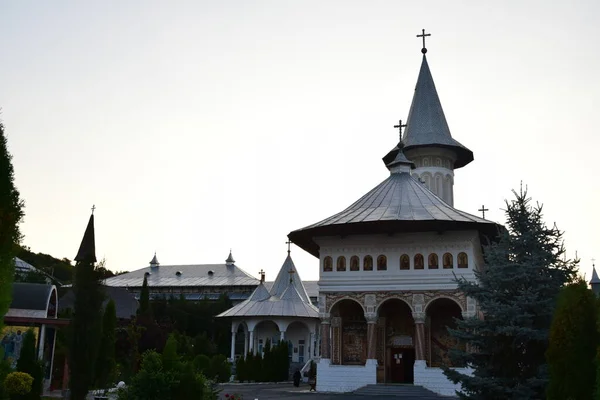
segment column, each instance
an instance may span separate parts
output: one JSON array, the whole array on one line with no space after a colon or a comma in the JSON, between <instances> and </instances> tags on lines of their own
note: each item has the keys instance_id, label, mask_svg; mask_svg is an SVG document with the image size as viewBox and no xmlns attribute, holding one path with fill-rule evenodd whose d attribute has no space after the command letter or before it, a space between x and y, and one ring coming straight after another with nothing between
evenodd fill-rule
<instances>
[{"instance_id":1,"label":"column","mask_svg":"<svg viewBox=\"0 0 600 400\"><path fill-rule=\"evenodd\" d=\"M45 337L46 329L46 325L41 325L39 337L38 354L38 358L39 360L43 360L44 353Z\"/></svg>"},{"instance_id":2,"label":"column","mask_svg":"<svg viewBox=\"0 0 600 400\"><path fill-rule=\"evenodd\" d=\"M415 360L425 360L425 329L424 325L425 319L425 313L419 312L412 312L413 318L415 325Z\"/></svg>"},{"instance_id":3,"label":"column","mask_svg":"<svg viewBox=\"0 0 600 400\"><path fill-rule=\"evenodd\" d=\"M233 331L230 333L232 334L231 341L231 362L234 362L235 360L235 351L236 337L236 333L237 332Z\"/></svg>"},{"instance_id":4,"label":"column","mask_svg":"<svg viewBox=\"0 0 600 400\"><path fill-rule=\"evenodd\" d=\"M248 353L249 349L248 350L249 342L249 336L247 331L245 331L244 334L244 352L243 357L245 358Z\"/></svg>"},{"instance_id":5,"label":"column","mask_svg":"<svg viewBox=\"0 0 600 400\"><path fill-rule=\"evenodd\" d=\"M311 331L310 333L309 350L309 359L313 359L315 356L315 350L316 346L315 339L315 332Z\"/></svg>"},{"instance_id":6,"label":"column","mask_svg":"<svg viewBox=\"0 0 600 400\"><path fill-rule=\"evenodd\" d=\"M366 313L365 316L367 323L367 359L376 359L376 343L377 345L376 337L376 333L377 315L374 313Z\"/></svg>"},{"instance_id":7,"label":"column","mask_svg":"<svg viewBox=\"0 0 600 400\"><path fill-rule=\"evenodd\" d=\"M322 318L321 321L321 358L326 359L330 359L330 318Z\"/></svg>"},{"instance_id":8,"label":"column","mask_svg":"<svg viewBox=\"0 0 600 400\"><path fill-rule=\"evenodd\" d=\"M249 331L249 352L253 353L254 355L254 331L252 330L253 331Z\"/></svg>"},{"instance_id":9,"label":"column","mask_svg":"<svg viewBox=\"0 0 600 400\"><path fill-rule=\"evenodd\" d=\"M280 341L284 341L285 339L285 332L287 331L283 330L281 331L280 332Z\"/></svg>"}]
</instances>

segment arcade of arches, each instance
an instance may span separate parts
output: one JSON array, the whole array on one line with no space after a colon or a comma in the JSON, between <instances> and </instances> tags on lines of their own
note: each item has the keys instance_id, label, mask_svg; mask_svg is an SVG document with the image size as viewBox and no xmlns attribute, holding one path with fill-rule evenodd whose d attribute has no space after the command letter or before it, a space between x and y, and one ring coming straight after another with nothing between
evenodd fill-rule
<instances>
[{"instance_id":1,"label":"arcade of arches","mask_svg":"<svg viewBox=\"0 0 600 400\"><path fill-rule=\"evenodd\" d=\"M452 366L447 351L458 344L449 336L447 329L455 327L455 320L474 313L465 311L473 309L463 294L456 291L438 291L434 292L376 293L363 293L350 295L333 293L325 295L325 304L321 311L321 358L331 358L331 364L344 365L365 365L368 359L377 360L377 383L413 383L413 368L415 361L425 361L428 367Z\"/></svg>"}]
</instances>

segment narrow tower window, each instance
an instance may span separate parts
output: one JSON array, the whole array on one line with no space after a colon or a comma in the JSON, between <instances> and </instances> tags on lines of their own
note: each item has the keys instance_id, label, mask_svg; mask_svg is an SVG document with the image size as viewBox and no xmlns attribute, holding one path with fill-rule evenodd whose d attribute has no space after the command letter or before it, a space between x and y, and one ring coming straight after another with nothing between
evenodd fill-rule
<instances>
[{"instance_id":1,"label":"narrow tower window","mask_svg":"<svg viewBox=\"0 0 600 400\"><path fill-rule=\"evenodd\" d=\"M337 258L337 263L336 270L339 271L346 271L346 260L344 256L341 256Z\"/></svg>"},{"instance_id":2,"label":"narrow tower window","mask_svg":"<svg viewBox=\"0 0 600 400\"><path fill-rule=\"evenodd\" d=\"M363 266L363 270L366 271L372 271L373 269L373 260L372 256L369 255L364 257Z\"/></svg>"},{"instance_id":3,"label":"narrow tower window","mask_svg":"<svg viewBox=\"0 0 600 400\"><path fill-rule=\"evenodd\" d=\"M452 269L453 267L453 258L452 254L448 253L445 253L443 257L443 268L446 269Z\"/></svg>"},{"instance_id":4,"label":"narrow tower window","mask_svg":"<svg viewBox=\"0 0 600 400\"><path fill-rule=\"evenodd\" d=\"M422 254L416 254L414 257L414 269L424 269L424 258Z\"/></svg>"},{"instance_id":5,"label":"narrow tower window","mask_svg":"<svg viewBox=\"0 0 600 400\"><path fill-rule=\"evenodd\" d=\"M352 256L350 260L350 271L359 271L359 260L358 256Z\"/></svg>"},{"instance_id":6,"label":"narrow tower window","mask_svg":"<svg viewBox=\"0 0 600 400\"><path fill-rule=\"evenodd\" d=\"M409 270L410 268L410 259L408 255L407 254L403 254L400 259L400 270Z\"/></svg>"},{"instance_id":7,"label":"narrow tower window","mask_svg":"<svg viewBox=\"0 0 600 400\"><path fill-rule=\"evenodd\" d=\"M332 258L328 256L324 258L323 264L323 268L324 272L330 272L333 270L332 265L333 264L332 259Z\"/></svg>"},{"instance_id":8,"label":"narrow tower window","mask_svg":"<svg viewBox=\"0 0 600 400\"><path fill-rule=\"evenodd\" d=\"M384 255L379 255L377 259L377 270L381 271L382 270L387 270L387 257Z\"/></svg>"},{"instance_id":9,"label":"narrow tower window","mask_svg":"<svg viewBox=\"0 0 600 400\"><path fill-rule=\"evenodd\" d=\"M437 254L433 253L431 253L428 258L428 265L429 269L438 269L439 265L438 258Z\"/></svg>"},{"instance_id":10,"label":"narrow tower window","mask_svg":"<svg viewBox=\"0 0 600 400\"><path fill-rule=\"evenodd\" d=\"M458 268L468 268L468 257L466 253L464 252L462 252L458 254L457 260L458 264Z\"/></svg>"}]
</instances>

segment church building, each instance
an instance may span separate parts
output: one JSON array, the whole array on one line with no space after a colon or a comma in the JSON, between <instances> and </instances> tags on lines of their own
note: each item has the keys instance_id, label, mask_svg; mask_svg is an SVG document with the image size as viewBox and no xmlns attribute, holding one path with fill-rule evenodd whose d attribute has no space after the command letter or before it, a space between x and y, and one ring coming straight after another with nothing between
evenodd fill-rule
<instances>
[{"instance_id":1,"label":"church building","mask_svg":"<svg viewBox=\"0 0 600 400\"><path fill-rule=\"evenodd\" d=\"M408 118L400 143L382 158L390 176L346 209L322 221L291 232L288 236L292 242L319 259L319 306L321 355L317 368L317 391L352 391L369 384L384 383L413 383L445 395L454 395L455 386L444 377L440 365L449 363L448 349L457 345L446 331L455 319L477 315L477 304L456 289L455 276L475 281L474 271L483 266L482 244L495 237L501 227L494 223L454 208L454 171L472 162L474 153L451 136L429 67L423 42L422 61Z\"/></svg>"}]
</instances>

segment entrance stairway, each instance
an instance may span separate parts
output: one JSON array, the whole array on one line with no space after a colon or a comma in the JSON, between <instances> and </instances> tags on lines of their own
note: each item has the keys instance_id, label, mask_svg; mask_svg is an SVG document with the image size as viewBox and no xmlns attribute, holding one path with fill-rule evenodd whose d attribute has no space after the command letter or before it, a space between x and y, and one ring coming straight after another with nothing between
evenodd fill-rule
<instances>
[{"instance_id":1,"label":"entrance stairway","mask_svg":"<svg viewBox=\"0 0 600 400\"><path fill-rule=\"evenodd\" d=\"M396 396L404 400L431 400L454 399L454 397L445 397L428 390L420 386L416 386L408 384L377 384L373 385L369 385L358 389L354 392L355 395L374 396Z\"/></svg>"}]
</instances>

